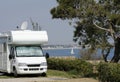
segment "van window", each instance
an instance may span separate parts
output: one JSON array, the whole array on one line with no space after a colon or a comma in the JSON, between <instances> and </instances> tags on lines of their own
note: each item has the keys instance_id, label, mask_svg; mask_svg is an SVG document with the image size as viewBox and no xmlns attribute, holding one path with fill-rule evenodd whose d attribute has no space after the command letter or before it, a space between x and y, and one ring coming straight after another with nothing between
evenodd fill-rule
<instances>
[{"instance_id":1,"label":"van window","mask_svg":"<svg viewBox=\"0 0 120 82\"><path fill-rule=\"evenodd\" d=\"M3 45L4 52L7 52L7 46L5 42Z\"/></svg>"},{"instance_id":2,"label":"van window","mask_svg":"<svg viewBox=\"0 0 120 82\"><path fill-rule=\"evenodd\" d=\"M2 54L3 50L3 46L4 45L0 44L0 51Z\"/></svg>"},{"instance_id":3,"label":"van window","mask_svg":"<svg viewBox=\"0 0 120 82\"><path fill-rule=\"evenodd\" d=\"M17 46L16 49L16 56L19 57L38 57L43 56L43 53L41 47L37 46Z\"/></svg>"},{"instance_id":4,"label":"van window","mask_svg":"<svg viewBox=\"0 0 120 82\"><path fill-rule=\"evenodd\" d=\"M11 55L14 55L14 47L11 47L10 52Z\"/></svg>"},{"instance_id":5,"label":"van window","mask_svg":"<svg viewBox=\"0 0 120 82\"><path fill-rule=\"evenodd\" d=\"M7 47L6 43L2 43L4 44L0 44L0 52L5 53L7 52Z\"/></svg>"}]
</instances>

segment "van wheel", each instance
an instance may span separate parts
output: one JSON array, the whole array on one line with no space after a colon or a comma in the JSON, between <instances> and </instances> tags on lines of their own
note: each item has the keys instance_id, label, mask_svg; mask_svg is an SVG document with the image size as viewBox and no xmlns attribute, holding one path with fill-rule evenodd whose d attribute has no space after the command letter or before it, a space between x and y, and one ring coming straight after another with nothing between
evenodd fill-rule
<instances>
[{"instance_id":1,"label":"van wheel","mask_svg":"<svg viewBox=\"0 0 120 82\"><path fill-rule=\"evenodd\" d=\"M13 70L13 73L14 77L18 77L17 71L15 67Z\"/></svg>"},{"instance_id":2,"label":"van wheel","mask_svg":"<svg viewBox=\"0 0 120 82\"><path fill-rule=\"evenodd\" d=\"M46 77L48 75L46 73L42 73L41 76Z\"/></svg>"}]
</instances>

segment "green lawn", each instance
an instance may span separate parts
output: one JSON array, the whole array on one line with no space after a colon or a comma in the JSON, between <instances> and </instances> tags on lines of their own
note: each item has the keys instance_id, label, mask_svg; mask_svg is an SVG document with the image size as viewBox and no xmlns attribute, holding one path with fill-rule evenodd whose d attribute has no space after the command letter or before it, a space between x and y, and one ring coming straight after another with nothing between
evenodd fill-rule
<instances>
[{"instance_id":1,"label":"green lawn","mask_svg":"<svg viewBox=\"0 0 120 82\"><path fill-rule=\"evenodd\" d=\"M47 73L47 77L58 77L71 78L75 78L80 76L78 75L76 75L78 74L73 71L69 72L62 71L54 70L52 70L48 69ZM0 75L0 78L14 78L14 76L13 75L3 74L4 75ZM27 76L26 74L25 78ZM41 75L40 77L42 77Z\"/></svg>"},{"instance_id":2,"label":"green lawn","mask_svg":"<svg viewBox=\"0 0 120 82\"><path fill-rule=\"evenodd\" d=\"M81 77L75 73L73 72L75 71L68 72L55 70L48 70L47 73L48 78L49 77L53 76L58 77L71 78L72 78Z\"/></svg>"}]
</instances>

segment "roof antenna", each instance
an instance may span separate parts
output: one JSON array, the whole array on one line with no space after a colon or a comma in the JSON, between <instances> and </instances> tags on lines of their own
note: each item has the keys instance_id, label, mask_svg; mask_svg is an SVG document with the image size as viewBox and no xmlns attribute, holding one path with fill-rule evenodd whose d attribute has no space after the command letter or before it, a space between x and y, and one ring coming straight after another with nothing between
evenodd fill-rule
<instances>
[{"instance_id":1,"label":"roof antenna","mask_svg":"<svg viewBox=\"0 0 120 82\"><path fill-rule=\"evenodd\" d=\"M31 18L30 19L30 20L32 24L32 25L34 31L38 31L42 29L41 28L37 22L33 22Z\"/></svg>"}]
</instances>

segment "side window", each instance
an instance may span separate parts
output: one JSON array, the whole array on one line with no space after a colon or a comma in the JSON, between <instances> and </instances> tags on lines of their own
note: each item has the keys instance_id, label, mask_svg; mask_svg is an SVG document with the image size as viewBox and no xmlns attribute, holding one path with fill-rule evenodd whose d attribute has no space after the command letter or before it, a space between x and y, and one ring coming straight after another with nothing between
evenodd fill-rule
<instances>
[{"instance_id":1,"label":"side window","mask_svg":"<svg viewBox=\"0 0 120 82\"><path fill-rule=\"evenodd\" d=\"M14 51L14 47L12 47L11 46L10 51L9 59L14 59L15 58Z\"/></svg>"},{"instance_id":2,"label":"side window","mask_svg":"<svg viewBox=\"0 0 120 82\"><path fill-rule=\"evenodd\" d=\"M15 48L11 47L10 52L10 54L14 56L14 49Z\"/></svg>"},{"instance_id":3,"label":"side window","mask_svg":"<svg viewBox=\"0 0 120 82\"><path fill-rule=\"evenodd\" d=\"M6 43L2 43L1 45L0 43L0 52L2 53L6 53L7 52L7 48Z\"/></svg>"},{"instance_id":4,"label":"side window","mask_svg":"<svg viewBox=\"0 0 120 82\"><path fill-rule=\"evenodd\" d=\"M3 53L3 46L4 45L0 44L0 53Z\"/></svg>"},{"instance_id":5,"label":"side window","mask_svg":"<svg viewBox=\"0 0 120 82\"><path fill-rule=\"evenodd\" d=\"M3 45L4 54L6 51L7 53L7 46L5 42Z\"/></svg>"}]
</instances>

